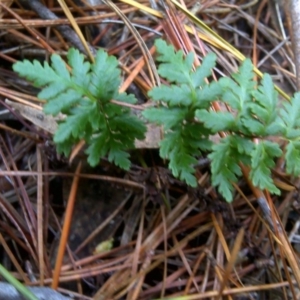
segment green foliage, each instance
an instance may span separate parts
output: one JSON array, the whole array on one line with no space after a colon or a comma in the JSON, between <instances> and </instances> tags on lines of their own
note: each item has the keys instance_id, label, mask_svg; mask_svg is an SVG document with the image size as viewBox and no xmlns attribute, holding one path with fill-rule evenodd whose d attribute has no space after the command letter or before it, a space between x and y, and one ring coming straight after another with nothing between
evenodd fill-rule
<instances>
[{"instance_id":1,"label":"green foliage","mask_svg":"<svg viewBox=\"0 0 300 300\"><path fill-rule=\"evenodd\" d=\"M229 200L232 196L233 190L232 182L237 182L238 179L242 174L239 164L240 160L242 161L248 159L243 148L241 148L239 142L245 143L238 136L230 135L222 139L220 143L213 146L213 150L209 157L211 160L212 181L215 186L218 186L219 191L223 195L225 199ZM247 146L252 147L251 143Z\"/></svg>"},{"instance_id":2,"label":"green foliage","mask_svg":"<svg viewBox=\"0 0 300 300\"><path fill-rule=\"evenodd\" d=\"M278 157L285 156L286 162L286 170L290 175L300 176L300 93L295 94L290 102L286 102L279 106L277 93L270 76L266 73L258 84L254 79L252 62L247 59L241 65L238 71L231 76L215 81L211 81L211 73L216 63L216 57L212 52L203 59L201 66L194 68L194 55L190 53L184 57L183 51L175 51L173 47L162 40L156 40L159 66L158 72L167 83L152 89L149 94L156 105L143 111L143 116L150 122L163 126L164 136L160 144L160 156L169 161L169 166L174 176L178 177L189 185L196 187L195 166L199 157L206 152L211 160L212 183L227 201L232 201L234 189L232 184L237 183L242 174L241 163L250 168L250 178L255 186L277 194L280 193L272 180L272 170ZM126 108L112 103L111 99L133 104L136 100L133 95L119 94L120 72L116 58L109 56L102 50L98 51L94 65L87 62L77 50L71 49L68 53L67 60L71 70L58 55L51 55L51 67L46 61L43 65L36 61L25 61L14 64L13 68L21 76L26 78L42 89L38 96L48 101L44 108L46 113L54 115L61 113L66 115L54 136L58 151L68 155L73 145L83 138L87 143L88 162L92 165L96 165L101 157L107 156L110 161L125 169L130 169L129 154L125 151L134 147L134 139L144 139L145 125ZM212 101L220 101L230 107L230 111L215 112L211 108ZM212 145L211 136L223 131L227 135L218 143ZM278 141L282 140L286 141L284 150L276 141L276 136Z\"/></svg>"},{"instance_id":3,"label":"green foliage","mask_svg":"<svg viewBox=\"0 0 300 300\"><path fill-rule=\"evenodd\" d=\"M268 189L272 193L277 193L278 195L279 191L274 184L271 178L271 170L275 165L275 158L281 156L282 152L278 144L266 140L262 140L258 145L257 143L251 152L251 168L250 177L252 180L254 185L262 189Z\"/></svg>"},{"instance_id":4,"label":"green foliage","mask_svg":"<svg viewBox=\"0 0 300 300\"><path fill-rule=\"evenodd\" d=\"M46 62L42 64L36 60L32 62L27 60L15 63L12 68L20 75L42 89L38 96L38 98L48 100L44 108L45 113L56 116L60 112L66 115L65 119L59 123L58 129L54 136L54 140L57 145L57 150L66 155L70 153L72 146L82 139L86 140L87 146L88 162L93 166L97 165L101 157L108 156L108 160L125 169L129 169L130 165L129 156L126 150L134 148L134 139L143 139L146 129L144 124L126 108L111 103L112 98L122 102L133 103L137 100L131 95L119 94L118 90L121 82L117 59L102 50L98 51L94 64L85 61L84 56L74 49L70 49L67 56L67 62L71 68L69 69L61 57L55 54L51 56L51 66Z\"/></svg>"},{"instance_id":5,"label":"green foliage","mask_svg":"<svg viewBox=\"0 0 300 300\"><path fill-rule=\"evenodd\" d=\"M157 107L153 107L148 109L143 112L144 117L150 121L164 126L164 138L160 144L160 156L169 160L169 166L175 176L192 186L197 186L197 181L194 175L194 166L197 162L196 157L200 156L203 151L209 151L212 145L209 139L210 131L205 128L203 123L196 122L195 118L195 114L198 109L208 109L210 104L221 91L219 84L214 86L214 92L210 94L208 91L212 89L210 85L206 83L205 78L211 74L211 70L215 65L215 55L211 53L204 58L202 67L192 71L194 57L192 53L188 54L185 58L182 51L175 52L173 47L168 45L162 40L156 40L156 47L159 55L157 59L161 62L158 71L161 76L169 81L171 85L163 85L154 88L149 92L149 96L158 103ZM198 89L201 84L202 90Z\"/></svg>"},{"instance_id":6,"label":"green foliage","mask_svg":"<svg viewBox=\"0 0 300 300\"><path fill-rule=\"evenodd\" d=\"M300 94L296 94L290 103L284 103L282 108L278 108L278 96L270 76L265 74L259 85L253 80L254 76L252 63L248 58L241 65L238 71L229 78L222 78L218 81L207 83L206 79L211 76L211 70L215 64L216 56L209 53L204 59L201 66L193 69L194 57L190 52L185 58L182 51L176 51L162 40L157 40L156 45L160 64L158 70L160 75L167 80L168 84L156 87L149 92L149 96L156 102L156 106L145 111L144 116L150 121L162 125L164 129L164 137L160 145L160 155L169 160L169 166L173 174L193 186L197 184L194 167L198 156L204 151L210 151L212 182L227 201L232 201L234 188L232 184L237 182L242 174L240 163L250 167L250 178L255 186L277 194L279 191L272 180L271 171L275 164L276 159L285 153L287 172L294 175L300 175L300 107ZM211 105L216 99L230 107L231 111L216 112L210 109ZM219 132L227 133L226 137L212 146L208 137ZM285 151L281 150L278 143L268 140L272 135L288 141ZM259 139L259 143L254 143L254 139Z\"/></svg>"},{"instance_id":7,"label":"green foliage","mask_svg":"<svg viewBox=\"0 0 300 300\"><path fill-rule=\"evenodd\" d=\"M299 116L300 112L300 93L298 92L293 97L290 102L285 102L279 112L281 117L279 120L278 124L280 127L282 136L287 142L285 150L286 165L286 169L288 173L296 176L300 176L300 120Z\"/></svg>"}]
</instances>

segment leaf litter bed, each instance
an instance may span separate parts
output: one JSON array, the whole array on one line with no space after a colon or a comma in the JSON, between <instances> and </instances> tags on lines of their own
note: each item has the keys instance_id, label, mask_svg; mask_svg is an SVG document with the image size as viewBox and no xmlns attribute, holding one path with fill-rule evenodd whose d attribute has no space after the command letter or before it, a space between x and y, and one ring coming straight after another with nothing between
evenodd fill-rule
<instances>
[{"instance_id":1,"label":"leaf litter bed","mask_svg":"<svg viewBox=\"0 0 300 300\"><path fill-rule=\"evenodd\" d=\"M2 39L0 92L2 105L0 142L1 168L0 218L2 253L1 264L25 285L45 285L78 299L227 299L298 299L299 275L299 215L298 180L289 177L282 172L280 159L273 174L277 187L281 189L281 196L262 195L245 180L239 181L233 203L225 203L210 184L209 160L200 157L196 171L199 187L193 190L172 177L166 162L162 161L151 141L131 153L132 168L129 172L120 171L104 159L95 170L86 166L86 159L80 146L74 148L72 162L56 153L50 130L44 125L49 120L41 112L36 98L37 90L12 72L11 65L15 60L26 58L44 61L53 52L64 54L70 45L85 51L70 23L61 8L48 0L46 7L37 1L15 1L8 11L1 5L3 17L0 21ZM243 55L250 57L260 70L271 74L274 81L288 95L296 90L296 81L291 67L292 47L283 34L289 35L287 20L289 12L279 2L267 1L222 2L218 1L185 1L188 10L203 21L225 40L219 40L206 28L189 21L181 5L173 5L171 1L142 1L129 3L104 1L92 9L91 5L76 5L69 0L70 10L86 39L94 47L104 47L109 54L116 55L122 67L124 79L120 90L134 92L141 104L147 100L146 93L156 80L155 68L150 63L154 55L153 40L161 35L178 49L193 49L202 58L203 52L214 51L218 57L218 76L227 75L235 71ZM20 102L23 106L13 109L4 99ZM65 225L70 223L70 231L66 236ZM34 109L31 113L25 112L30 104ZM68 238L69 249L63 246ZM200 33L196 38L195 29ZM74 209L69 205L74 201Z\"/></svg>"}]
</instances>

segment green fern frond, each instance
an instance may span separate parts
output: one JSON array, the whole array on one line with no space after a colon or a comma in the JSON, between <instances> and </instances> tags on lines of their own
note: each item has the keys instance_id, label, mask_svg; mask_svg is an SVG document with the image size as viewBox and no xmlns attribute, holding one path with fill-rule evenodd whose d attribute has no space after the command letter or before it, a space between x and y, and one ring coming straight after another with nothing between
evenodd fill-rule
<instances>
[{"instance_id":1,"label":"green fern frond","mask_svg":"<svg viewBox=\"0 0 300 300\"><path fill-rule=\"evenodd\" d=\"M54 140L57 145L57 150L68 156L73 145L83 138L88 144L87 152L89 163L93 166L97 165L101 157L108 156L109 160L124 169L130 169L129 154L125 151L134 148L134 139L143 139L146 129L142 121L132 114L130 109L111 103L112 99L128 103L136 103L135 96L124 93L120 94L118 90L121 82L117 59L102 50L98 50L94 65L90 64L78 50L70 49L67 56L67 62L71 68L70 70L61 57L55 54L51 56L51 66L46 61L43 65L37 61L31 62L27 60L15 63L12 68L21 76L29 80L37 87L42 89L38 97L47 101L44 107L45 113L55 115L62 113L66 115L65 119L59 123L59 127L54 136Z\"/></svg>"}]
</instances>

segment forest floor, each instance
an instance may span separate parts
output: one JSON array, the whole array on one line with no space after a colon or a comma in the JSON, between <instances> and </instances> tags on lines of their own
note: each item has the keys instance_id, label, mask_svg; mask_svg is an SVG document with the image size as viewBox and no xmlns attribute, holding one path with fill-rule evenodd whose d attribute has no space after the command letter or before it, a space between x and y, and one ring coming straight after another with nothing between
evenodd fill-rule
<instances>
[{"instance_id":1,"label":"forest floor","mask_svg":"<svg viewBox=\"0 0 300 300\"><path fill-rule=\"evenodd\" d=\"M206 0L124 1L103 1L1 0L0 5L0 30L1 34L0 69L0 242L1 264L26 286L49 286L67 296L84 299L300 299L300 277L299 260L300 250L299 219L300 213L299 180L286 175L279 160L273 173L274 180L282 195L274 196L263 190L260 197L246 177L239 179L233 202L228 204L211 184L210 163L205 156L200 158L196 171L199 187L191 188L174 177L168 169L168 163L159 157L157 136L149 134L149 140L130 152L132 165L130 171L122 171L104 158L95 169L87 165L84 144L74 145L71 159L57 153L53 141L53 119L42 113L43 102L37 98L38 89L12 71L12 64L23 59L45 61L55 52L64 58L70 46L86 53L82 40L86 41L94 52L100 48L117 57L122 69L122 85L119 90L135 93L139 106L150 100L146 93L156 84L149 58L155 59L154 41L161 37L178 50L194 51L200 59L208 52L217 53L217 77L227 76L236 71L244 57L248 57L259 70L270 74L275 84L287 95L291 96L297 89L293 49L291 12L278 1L271 0L255 1L210 1Z\"/></svg>"}]
</instances>

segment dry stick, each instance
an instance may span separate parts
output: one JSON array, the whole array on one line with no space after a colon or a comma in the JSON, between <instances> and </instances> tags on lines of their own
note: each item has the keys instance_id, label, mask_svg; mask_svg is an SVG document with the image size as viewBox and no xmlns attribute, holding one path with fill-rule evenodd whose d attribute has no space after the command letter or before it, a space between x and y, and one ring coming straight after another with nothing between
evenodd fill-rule
<instances>
[{"instance_id":1,"label":"dry stick","mask_svg":"<svg viewBox=\"0 0 300 300\"><path fill-rule=\"evenodd\" d=\"M122 19L127 26L130 31L135 38L144 56L147 63L149 73L152 83L153 86L159 86L160 84L160 78L158 74L154 60L146 44L140 34L128 19L124 13L110 0L102 0L102 3L103 2L113 10L114 10L117 15Z\"/></svg>"},{"instance_id":2,"label":"dry stick","mask_svg":"<svg viewBox=\"0 0 300 300\"><path fill-rule=\"evenodd\" d=\"M166 208L163 206L162 205L160 209L161 211L162 221L164 233L164 239L163 243L164 247L164 252L165 254L168 250L168 235L166 234L167 230L166 213ZM160 295L161 299L162 298L165 296L166 290L166 286L167 282L166 282L168 270L168 266L167 257L164 257L164 267L163 274L162 287Z\"/></svg>"},{"instance_id":3,"label":"dry stick","mask_svg":"<svg viewBox=\"0 0 300 300\"><path fill-rule=\"evenodd\" d=\"M145 229L145 204L146 206L145 192L143 196L142 210L138 232L135 249L133 253L132 260L132 264L130 276L133 277L138 274L138 268L139 260L143 260L143 257L140 256L140 251L142 243L143 233ZM135 280L131 282L129 286L133 286L136 288L129 290L129 291L127 295L127 299L130 299L135 300L139 298L145 278L145 274L141 276L140 276ZM143 265L141 266L141 270L142 268L146 269L150 264L152 260L153 253L149 253L144 261Z\"/></svg>"},{"instance_id":4,"label":"dry stick","mask_svg":"<svg viewBox=\"0 0 300 300\"><path fill-rule=\"evenodd\" d=\"M29 284L30 282L27 276L24 272L21 266L16 258L12 252L6 241L1 233L0 234L0 243L6 252L6 253L9 257L12 263L20 275L22 279L25 283L25 284ZM0 298L1 300L1 296Z\"/></svg>"},{"instance_id":5,"label":"dry stick","mask_svg":"<svg viewBox=\"0 0 300 300\"><path fill-rule=\"evenodd\" d=\"M196 261L194 261L193 266L193 270L194 277L196 277L196 273L197 275L199 268L200 270L200 265L205 257L206 256L205 252L202 252L200 250ZM194 278L189 277L187 282L185 286L184 295L189 293L191 287L192 279ZM204 280L201 282L204 283ZM202 292L202 289L199 291Z\"/></svg>"},{"instance_id":6,"label":"dry stick","mask_svg":"<svg viewBox=\"0 0 300 300\"><path fill-rule=\"evenodd\" d=\"M119 90L120 93L125 92L130 85L134 80L135 78L140 72L144 66L146 62L145 59L145 57L141 57L138 61L137 65L135 67L129 74L129 75L123 83ZM152 46L149 51L150 54L153 55L155 51L155 47L153 46Z\"/></svg>"},{"instance_id":7,"label":"dry stick","mask_svg":"<svg viewBox=\"0 0 300 300\"><path fill-rule=\"evenodd\" d=\"M286 5L289 11L290 19L290 35L291 35L294 54L294 58L296 74L296 84L298 92L300 89L300 36L299 32L300 24L300 1L298 0L288 0L285 5Z\"/></svg>"},{"instance_id":8,"label":"dry stick","mask_svg":"<svg viewBox=\"0 0 300 300\"><path fill-rule=\"evenodd\" d=\"M37 170L39 174L37 178L37 240L38 252L37 250L39 262L40 279L41 285L44 285L45 272L44 259L44 247L43 226L44 223L43 218L43 177L41 173L39 173L43 171L42 168L42 155L40 147L37 144L36 150L38 151L36 152L37 158Z\"/></svg>"},{"instance_id":9,"label":"dry stick","mask_svg":"<svg viewBox=\"0 0 300 300\"><path fill-rule=\"evenodd\" d=\"M256 66L257 66L257 61L258 57L257 52L257 35L258 27L257 25L259 21L259 18L264 7L267 3L267 0L263 0L260 4L256 15L255 21L255 25L253 31L253 53L252 57L253 65ZM256 76L257 78L257 75Z\"/></svg>"},{"instance_id":10,"label":"dry stick","mask_svg":"<svg viewBox=\"0 0 300 300\"><path fill-rule=\"evenodd\" d=\"M24 25L28 26L32 28L43 27L56 27L59 25L69 25L70 21L66 18L61 18L59 19L44 19L24 19L22 25L14 19L0 19L0 29L6 30L11 29L23 29ZM116 21L107 20L107 18L112 18L117 15L113 12L109 12L104 15L100 15L80 17L76 17L76 23L79 25L86 25L99 24L100 20L103 23L115 23L120 21ZM122 9L123 13L128 13L134 10L133 8ZM137 27L141 27L139 24Z\"/></svg>"},{"instance_id":11,"label":"dry stick","mask_svg":"<svg viewBox=\"0 0 300 300\"><path fill-rule=\"evenodd\" d=\"M44 48L51 53L55 52L54 51L47 43L39 33L33 29L32 29L23 22L22 18L19 17L19 15L9 8L8 8L0 2L0 6L3 8L15 18L19 23L23 25L24 28L35 38L36 38Z\"/></svg>"},{"instance_id":12,"label":"dry stick","mask_svg":"<svg viewBox=\"0 0 300 300\"><path fill-rule=\"evenodd\" d=\"M86 53L86 50L77 34L68 26L66 25L61 25L57 26L58 31L62 34L63 37L76 47L83 53ZM36 0L24 0L20 2L26 2L41 18L46 19L54 20L59 19L55 14L46 7L40 2ZM93 54L94 55L96 54L96 50L92 47L89 44L89 47Z\"/></svg>"},{"instance_id":13,"label":"dry stick","mask_svg":"<svg viewBox=\"0 0 300 300\"><path fill-rule=\"evenodd\" d=\"M94 57L96 54L96 50L88 44L83 34L75 20L69 8L66 4L64 0L57 0L64 12L71 24L77 35L76 36L78 37L82 44L85 50L85 53L87 53L90 60L90 61L94 63Z\"/></svg>"},{"instance_id":14,"label":"dry stick","mask_svg":"<svg viewBox=\"0 0 300 300\"><path fill-rule=\"evenodd\" d=\"M59 246L59 250L57 256L56 263L53 275L53 279L52 286L53 289L57 289L58 285L59 277L62 264L63 260L64 252L65 250L68 237L70 228L72 215L74 207L76 194L79 180L79 176L81 168L81 162L79 162L75 172L67 205L64 223Z\"/></svg>"},{"instance_id":15,"label":"dry stick","mask_svg":"<svg viewBox=\"0 0 300 300\"><path fill-rule=\"evenodd\" d=\"M32 140L37 143L40 143L41 141L41 140L37 138L30 133L17 130L10 127L6 125L2 124L0 124L0 129L2 129L11 133L12 134L20 136L26 139L28 139Z\"/></svg>"},{"instance_id":16,"label":"dry stick","mask_svg":"<svg viewBox=\"0 0 300 300\"><path fill-rule=\"evenodd\" d=\"M23 182L19 176L15 179L17 180L13 181L13 185L17 193L19 200L20 205L23 212L26 223L31 239L33 245L36 245L36 217ZM3 140L2 136L0 136L0 140L2 145L0 148L0 154L6 169L10 169L11 167L15 170L17 170L16 164L9 150ZM37 263L37 258L33 250L29 244L28 246L32 252L32 256ZM24 235L24 240L28 243L27 237L26 239ZM18 193L17 189L18 185L20 189Z\"/></svg>"},{"instance_id":17,"label":"dry stick","mask_svg":"<svg viewBox=\"0 0 300 300\"><path fill-rule=\"evenodd\" d=\"M133 256L132 263L131 276L133 276L137 273L139 261L140 256L139 255L142 243L144 233L145 229L145 224L146 198L146 194L145 190L144 190L142 198L143 198L141 209L141 212L139 218L140 222L139 223L138 231L135 248L135 255Z\"/></svg>"},{"instance_id":18,"label":"dry stick","mask_svg":"<svg viewBox=\"0 0 300 300\"><path fill-rule=\"evenodd\" d=\"M217 234L218 242L218 248L222 247L223 251L220 255L222 259L222 263L217 257L217 263L220 267L224 264L223 260L224 256L223 253L224 253L229 265L231 261L236 261L236 257L233 252L230 251L227 244L226 240L221 228L223 228L222 223L221 225L214 213L211 213L211 217L214 225L215 230ZM230 278L229 277L229 272L230 274L231 270L228 270L228 275L226 272L218 278L216 278L216 283L221 284L221 286L215 286L214 289L220 289L220 295L225 288L229 288L230 287L226 285L226 282L230 279L230 281L234 281ZM216 267L216 272L219 271L218 267L217 269ZM235 283L235 285L241 286L239 284ZM238 239L237 237L236 242Z\"/></svg>"},{"instance_id":19,"label":"dry stick","mask_svg":"<svg viewBox=\"0 0 300 300\"><path fill-rule=\"evenodd\" d=\"M241 228L238 234L233 248L231 252L231 256L229 261L225 269L225 273L223 274L223 278L222 283L220 288L219 293L216 299L217 300L219 300L222 296L222 294L226 286L226 283L234 266L234 264L235 262L243 240L244 232L244 228Z\"/></svg>"},{"instance_id":20,"label":"dry stick","mask_svg":"<svg viewBox=\"0 0 300 300\"><path fill-rule=\"evenodd\" d=\"M83 173L79 175L79 177L84 178L101 180L111 182L118 184L127 186L131 188L142 189L142 191L145 187L144 185L127 179L125 179L109 176L94 174L89 174ZM19 177L26 176L38 176L39 172L35 171L1 171L0 173L0 177L7 176L21 176ZM48 172L44 172L40 173L43 175L52 176L60 176L73 177L75 173L67 172L54 172L50 171ZM27 227L24 224L23 228ZM0 196L1 198L1 193Z\"/></svg>"},{"instance_id":21,"label":"dry stick","mask_svg":"<svg viewBox=\"0 0 300 300\"><path fill-rule=\"evenodd\" d=\"M248 181L248 184L253 192L263 213L263 214L267 221L271 229L278 238L281 244L278 243L278 247L283 250L283 253L285 253L287 261L288 261L291 268L295 277L298 286L300 286L300 275L299 264L296 256L287 237L281 222L278 215L273 206L271 211L270 205L274 206L272 202L269 204L263 192L257 188L253 186L253 184L249 178L249 170L241 164L242 171L245 177ZM290 288L293 289L293 285L290 283ZM273 211L274 215L271 215ZM274 216L274 221L273 219Z\"/></svg>"},{"instance_id":22,"label":"dry stick","mask_svg":"<svg viewBox=\"0 0 300 300\"><path fill-rule=\"evenodd\" d=\"M172 234L171 235L174 245L174 247L178 247L178 253L183 265L185 266L186 271L191 279L192 283L193 281L194 286L198 293L200 293L200 288L196 280L190 264L189 265L188 260L184 253L183 249L177 246L179 245L178 239L177 239L175 234L174 233Z\"/></svg>"}]
</instances>

